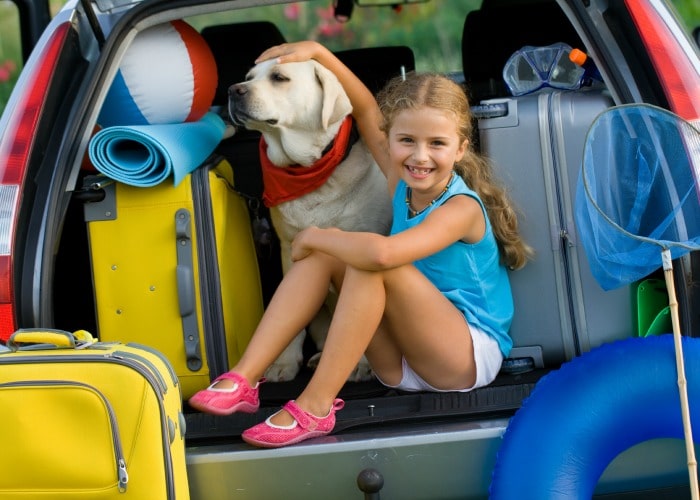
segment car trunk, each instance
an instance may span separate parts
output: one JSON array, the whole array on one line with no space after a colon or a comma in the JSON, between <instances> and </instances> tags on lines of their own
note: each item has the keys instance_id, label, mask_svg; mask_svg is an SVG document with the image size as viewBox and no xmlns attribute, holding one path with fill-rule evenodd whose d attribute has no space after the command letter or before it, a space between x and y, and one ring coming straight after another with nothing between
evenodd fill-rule
<instances>
[{"instance_id":1,"label":"car trunk","mask_svg":"<svg viewBox=\"0 0 700 500\"><path fill-rule=\"evenodd\" d=\"M550 43L521 37L524 29L539 36L549 27L555 39L574 34L571 44L581 44L581 38L556 3L542 2L546 14L538 15L534 6L486 10L472 19L478 28L465 30L461 45L465 73L457 75L476 93L472 96L478 131L473 142L498 162L498 171L524 210L522 225L529 241L538 251L529 269L512 275L517 313L513 334L516 348L495 382L469 393L410 393L388 389L375 381L347 383L339 396L347 401L332 435L284 450L255 450L240 440L240 432L277 411L281 405L299 394L313 372L305 366L294 381L262 384L260 412L219 417L192 411L185 403L186 437L192 498L357 498L377 487L373 469L381 472L386 498L485 498L500 441L509 419L531 393L538 380L565 362L605 343L636 335L636 286L610 294L597 290L576 237L571 205L585 129L592 119L591 111L644 94L660 99L658 81L624 82L620 68L605 68L609 89L585 89L561 107L561 94L545 92L534 98L512 98L494 88L494 71L480 76L478 71L493 65L494 37L502 42L511 33L514 46ZM45 246L56 249L55 261L25 255L23 275L32 286L23 288L21 324L47 324L68 330L86 329L100 334L95 301L94 274L85 209L102 195L81 187L83 178L95 172L74 170L57 184L73 192L69 201L57 192L48 207L59 207L50 226L61 229ZM632 449L609 467L600 482L600 495L626 487L643 488L654 484L635 484L641 462L650 476L675 484L683 483L682 468L679 476L677 442L654 442ZM261 184L257 161L257 134L240 130L234 137L222 142L215 152L233 165L236 188L249 203L251 224L268 215L259 204ZM273 240L256 254L264 303L268 302L281 276L278 244ZM106 67L129 28L157 13L158 6L141 5L125 16L104 46ZM61 115L70 135L90 135L76 130L96 110L87 108L97 100L93 95L84 105L82 117ZM46 149L67 164L70 153L76 166L85 151L59 153L55 143ZM251 64L226 46L222 55L243 68ZM683 283L698 258L686 258L677 272ZM681 286L678 299L687 306L698 298ZM603 53L607 41L594 37L590 45ZM634 52L640 41L626 38L623 49ZM51 289L51 300L36 298L36 289ZM100 2L105 10L122 8L123 2ZM570 5L583 27L592 21ZM92 89L106 84L103 74L90 83ZM316 351L307 341L304 352L306 360ZM572 132L561 124L569 119L578 125ZM43 261L42 273L34 275L35 261ZM691 331L697 316L683 318ZM44 252L37 243L28 242L26 248ZM84 87L71 95L87 95L89 89ZM618 11L605 13L609 21ZM226 84L220 81L218 97Z\"/></svg>"}]
</instances>

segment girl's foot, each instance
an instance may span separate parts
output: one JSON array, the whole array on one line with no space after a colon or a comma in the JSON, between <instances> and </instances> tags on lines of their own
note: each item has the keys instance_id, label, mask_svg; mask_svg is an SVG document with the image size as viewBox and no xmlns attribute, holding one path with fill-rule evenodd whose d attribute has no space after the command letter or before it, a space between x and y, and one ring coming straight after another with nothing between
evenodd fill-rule
<instances>
[{"instance_id":1,"label":"girl's foot","mask_svg":"<svg viewBox=\"0 0 700 500\"><path fill-rule=\"evenodd\" d=\"M345 402L341 399L336 399L326 417L318 417L303 410L293 401L286 403L283 407L295 420L290 426L279 426L270 422L272 417L268 417L266 421L244 431L242 435L243 440L253 445L268 448L274 448L297 443L315 437L327 435L333 430L336 421L335 412L343 408Z\"/></svg>"},{"instance_id":2,"label":"girl's foot","mask_svg":"<svg viewBox=\"0 0 700 500\"><path fill-rule=\"evenodd\" d=\"M209 387L198 392L189 399L188 404L197 410L216 415L229 415L235 412L255 413L259 407L259 386L265 379L260 380L253 388L241 374L233 372L226 372L215 379ZM225 380L233 382L232 387L220 387L218 382Z\"/></svg>"}]
</instances>

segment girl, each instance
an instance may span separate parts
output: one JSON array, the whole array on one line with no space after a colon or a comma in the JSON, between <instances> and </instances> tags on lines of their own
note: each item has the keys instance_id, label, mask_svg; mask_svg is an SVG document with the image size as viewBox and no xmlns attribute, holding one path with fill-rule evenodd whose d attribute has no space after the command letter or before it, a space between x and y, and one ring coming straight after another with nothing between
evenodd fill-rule
<instances>
[{"instance_id":1,"label":"girl","mask_svg":"<svg viewBox=\"0 0 700 500\"><path fill-rule=\"evenodd\" d=\"M301 42L268 48L255 62L275 58L279 64L314 59L335 73L349 96L360 133L386 177L393 200L394 219L390 236L313 227L301 231L292 242L293 265L280 284L242 358L235 367L188 401L192 407L211 413L255 412L259 408L258 385L263 373L319 309L331 284L341 291L318 367L304 391L277 413L241 434L245 442L264 447L279 447L330 433L335 425L335 412L345 404L335 397L364 353L377 377L384 385L408 391L468 391L492 382L513 345L508 333L514 309L506 268L521 268L531 253L518 234L516 216L503 190L492 181L489 165L470 150L471 120L467 99L462 88L444 76L415 73L389 83L376 99L354 74L328 50L317 42Z\"/></svg>"}]
</instances>

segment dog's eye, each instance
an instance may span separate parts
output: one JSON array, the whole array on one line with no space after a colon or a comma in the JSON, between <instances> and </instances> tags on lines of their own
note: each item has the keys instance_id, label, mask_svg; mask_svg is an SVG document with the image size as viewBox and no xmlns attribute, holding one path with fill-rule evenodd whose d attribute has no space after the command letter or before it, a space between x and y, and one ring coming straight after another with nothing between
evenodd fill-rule
<instances>
[{"instance_id":1,"label":"dog's eye","mask_svg":"<svg viewBox=\"0 0 700 500\"><path fill-rule=\"evenodd\" d=\"M289 78L288 78L284 75L278 72L272 72L270 76L271 80L275 82L284 82L289 81Z\"/></svg>"}]
</instances>

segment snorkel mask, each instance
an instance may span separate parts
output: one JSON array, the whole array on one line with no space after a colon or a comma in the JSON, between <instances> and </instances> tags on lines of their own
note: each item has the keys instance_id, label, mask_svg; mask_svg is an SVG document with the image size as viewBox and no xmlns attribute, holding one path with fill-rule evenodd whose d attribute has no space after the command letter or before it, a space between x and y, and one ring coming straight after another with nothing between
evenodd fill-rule
<instances>
[{"instance_id":1,"label":"snorkel mask","mask_svg":"<svg viewBox=\"0 0 700 500\"><path fill-rule=\"evenodd\" d=\"M585 71L582 67L569 60L569 54L573 48L564 43L556 43L551 45L542 47L526 46L515 52L507 61L503 70L503 79L514 97L533 92L545 87L567 90L579 89Z\"/></svg>"}]
</instances>

